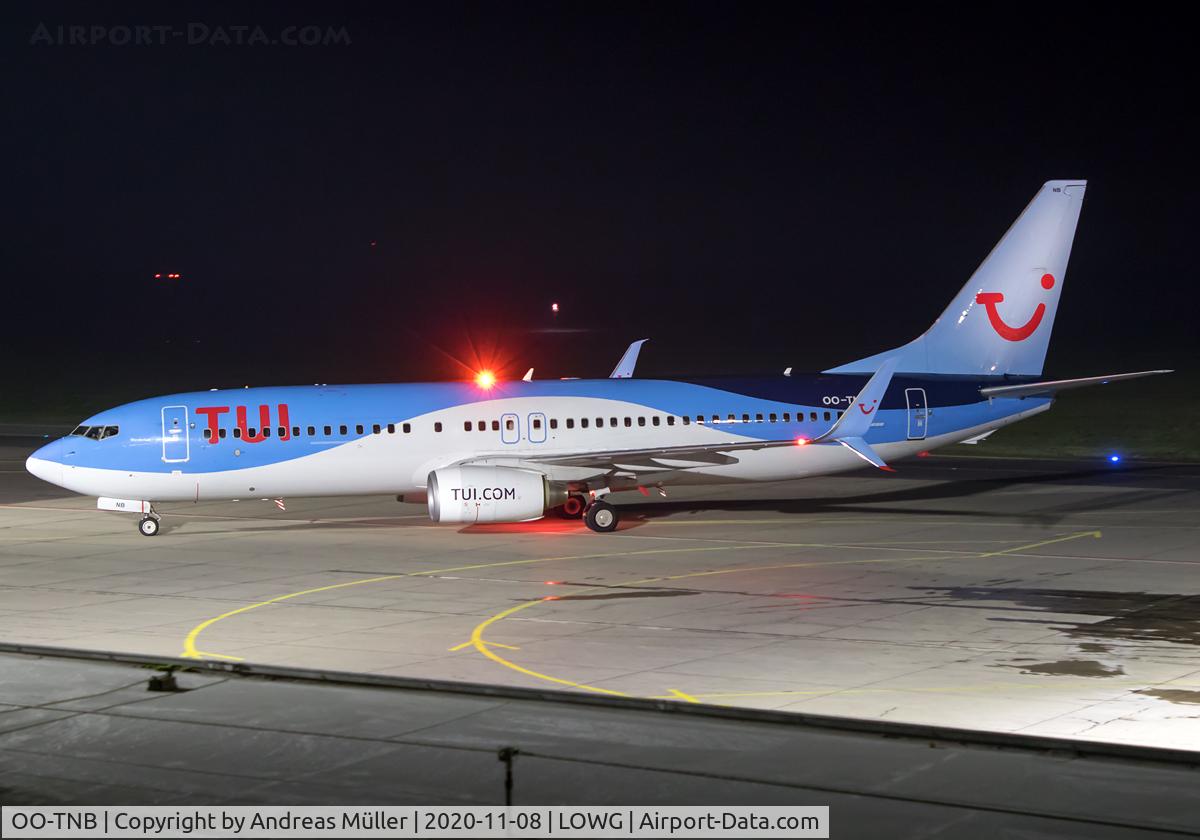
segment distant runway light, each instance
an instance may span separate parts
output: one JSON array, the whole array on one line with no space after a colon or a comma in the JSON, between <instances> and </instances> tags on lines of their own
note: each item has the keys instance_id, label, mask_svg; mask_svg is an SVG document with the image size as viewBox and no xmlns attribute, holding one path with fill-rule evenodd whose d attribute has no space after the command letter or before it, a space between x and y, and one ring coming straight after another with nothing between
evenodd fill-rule
<instances>
[{"instance_id":1,"label":"distant runway light","mask_svg":"<svg viewBox=\"0 0 1200 840\"><path fill-rule=\"evenodd\" d=\"M1115 463L1119 462L1121 459L1118 454L1111 454L1108 459L1110 462Z\"/></svg>"},{"instance_id":2,"label":"distant runway light","mask_svg":"<svg viewBox=\"0 0 1200 840\"><path fill-rule=\"evenodd\" d=\"M495 375L489 370L484 370L477 373L475 380L476 384L481 388L485 390L492 388L496 382Z\"/></svg>"},{"instance_id":3,"label":"distant runway light","mask_svg":"<svg viewBox=\"0 0 1200 840\"><path fill-rule=\"evenodd\" d=\"M559 312L559 305L557 302L553 302L551 306L551 310L554 314Z\"/></svg>"}]
</instances>

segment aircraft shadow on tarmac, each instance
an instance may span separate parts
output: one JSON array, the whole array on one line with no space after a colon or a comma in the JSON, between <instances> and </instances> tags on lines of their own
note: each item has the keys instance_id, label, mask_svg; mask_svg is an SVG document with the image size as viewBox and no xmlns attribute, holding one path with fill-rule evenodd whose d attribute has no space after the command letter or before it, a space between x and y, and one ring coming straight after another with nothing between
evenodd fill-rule
<instances>
[{"instance_id":1,"label":"aircraft shadow on tarmac","mask_svg":"<svg viewBox=\"0 0 1200 840\"><path fill-rule=\"evenodd\" d=\"M919 507L888 507L889 504L925 503L953 499L967 499L1020 486L1066 483L1104 484L1094 479L1117 476L1146 475L1173 469L1173 465L1143 465L1124 468L1118 474L1108 467L1014 476L944 480L867 494L796 499L732 499L671 501L620 505L625 520L638 519L649 521L674 514L716 511L739 512L765 511L792 514L850 513L903 516L914 515L1007 519L1052 526L1071 514L1118 508L1193 492L1193 488L1165 489L1160 488L1138 493L1115 492L1111 495L1043 507L1033 512L998 511L986 506L972 505L956 508L937 507L923 504Z\"/></svg>"}]
</instances>

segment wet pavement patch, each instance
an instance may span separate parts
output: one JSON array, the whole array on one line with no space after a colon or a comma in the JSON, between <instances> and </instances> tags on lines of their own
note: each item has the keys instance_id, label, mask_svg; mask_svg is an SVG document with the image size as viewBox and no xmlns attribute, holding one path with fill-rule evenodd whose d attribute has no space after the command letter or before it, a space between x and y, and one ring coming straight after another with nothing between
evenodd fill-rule
<instances>
[{"instance_id":1,"label":"wet pavement patch","mask_svg":"<svg viewBox=\"0 0 1200 840\"><path fill-rule=\"evenodd\" d=\"M1200 705L1200 691L1172 689L1144 689L1133 692L1139 694L1149 696L1175 703L1196 705Z\"/></svg>"},{"instance_id":2,"label":"wet pavement patch","mask_svg":"<svg viewBox=\"0 0 1200 840\"><path fill-rule=\"evenodd\" d=\"M943 588L918 587L930 594L939 596L947 602L1009 602L1015 606L1003 606L997 603L994 609L1018 612L1041 612L1104 617L1097 622L1074 622L1062 619L1040 619L994 616L989 620L1048 624L1075 638L1104 638L1137 641L1153 641L1179 644L1200 645L1200 595L1092 590L969 587Z\"/></svg>"},{"instance_id":3,"label":"wet pavement patch","mask_svg":"<svg viewBox=\"0 0 1200 840\"><path fill-rule=\"evenodd\" d=\"M1023 674L1054 676L1065 676L1099 678L1122 676L1126 673L1120 665L1110 666L1095 660L1062 660L1060 661L1031 664L1020 664L998 665L991 667L1019 668Z\"/></svg>"}]
</instances>

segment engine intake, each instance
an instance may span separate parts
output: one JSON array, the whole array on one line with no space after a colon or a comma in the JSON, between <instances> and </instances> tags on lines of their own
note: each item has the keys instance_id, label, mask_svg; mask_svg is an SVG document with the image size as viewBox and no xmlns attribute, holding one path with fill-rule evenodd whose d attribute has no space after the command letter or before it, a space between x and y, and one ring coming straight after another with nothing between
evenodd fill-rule
<instances>
[{"instance_id":1,"label":"engine intake","mask_svg":"<svg viewBox=\"0 0 1200 840\"><path fill-rule=\"evenodd\" d=\"M543 474L535 471L506 467L478 466L440 468L430 473L427 480L427 495L429 515L434 522L461 523L522 522L542 518L548 509L564 503L567 495L566 488L553 486Z\"/></svg>"}]
</instances>

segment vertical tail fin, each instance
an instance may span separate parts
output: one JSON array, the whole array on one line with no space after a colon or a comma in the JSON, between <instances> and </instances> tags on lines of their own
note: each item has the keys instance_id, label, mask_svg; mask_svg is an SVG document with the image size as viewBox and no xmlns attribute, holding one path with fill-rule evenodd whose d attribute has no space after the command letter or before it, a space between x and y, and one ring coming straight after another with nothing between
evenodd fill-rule
<instances>
[{"instance_id":1,"label":"vertical tail fin","mask_svg":"<svg viewBox=\"0 0 1200 840\"><path fill-rule=\"evenodd\" d=\"M1086 186L1084 180L1057 180L1045 184L937 320L924 334L905 345L828 370L832 373L873 373L886 358L896 357L898 372L985 375L1011 374L1041 375Z\"/></svg>"}]
</instances>

